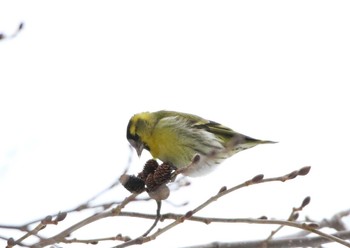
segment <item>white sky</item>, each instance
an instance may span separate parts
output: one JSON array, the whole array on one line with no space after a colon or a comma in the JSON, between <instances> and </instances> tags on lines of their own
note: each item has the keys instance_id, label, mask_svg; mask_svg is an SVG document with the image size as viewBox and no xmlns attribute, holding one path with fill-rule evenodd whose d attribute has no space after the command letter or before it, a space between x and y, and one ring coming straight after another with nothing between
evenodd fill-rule
<instances>
[{"instance_id":1,"label":"white sky","mask_svg":"<svg viewBox=\"0 0 350 248\"><path fill-rule=\"evenodd\" d=\"M175 209L165 203L163 212L173 211L184 213L216 193L222 185L232 186L260 173L270 176L278 176L307 165L313 166L310 175L287 183L256 186L225 197L203 211L203 215L215 217L258 217L262 215L285 219L293 206L298 206L305 196L311 196L311 205L305 209L304 214L316 219L331 216L338 211L350 208L347 193L349 186L348 167L350 163L348 147L349 133L350 29L350 3L346 1L91 1L2 1L0 3L0 32L11 33L22 20L26 28L13 40L0 41L0 223L19 224L78 205L113 182L124 169L129 155L129 148L125 137L127 122L134 113L164 109L188 112L219 122L252 137L280 141L275 145L265 145L241 153L228 160L207 177L192 179L192 186L172 194L169 199L173 203L191 202L190 206ZM185 224L174 229L144 247L151 247L169 244L175 247L219 240L226 241L267 237L273 227L248 225L222 225ZM91 238L121 233L134 237L142 233L152 222L135 225L114 218L90 227L85 233ZM131 172L137 173L148 156L145 152L141 160L134 158ZM124 189L111 191L110 198L121 199L129 195ZM134 204L125 210L145 211ZM149 214L154 212L154 204L150 203ZM108 242L100 247L110 247ZM49 227L56 231L60 227Z\"/></svg>"}]
</instances>

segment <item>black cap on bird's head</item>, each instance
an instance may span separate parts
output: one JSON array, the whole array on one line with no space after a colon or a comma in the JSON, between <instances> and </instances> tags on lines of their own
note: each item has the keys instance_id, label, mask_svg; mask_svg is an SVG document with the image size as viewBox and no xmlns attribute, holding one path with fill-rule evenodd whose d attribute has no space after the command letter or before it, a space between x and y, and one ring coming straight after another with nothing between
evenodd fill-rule
<instances>
[{"instance_id":1,"label":"black cap on bird's head","mask_svg":"<svg viewBox=\"0 0 350 248\"><path fill-rule=\"evenodd\" d=\"M137 126L135 122L132 117L129 122L127 128L127 139L132 147L135 149L139 157L141 156L142 151L144 147L144 145L139 136L137 133Z\"/></svg>"},{"instance_id":2,"label":"black cap on bird's head","mask_svg":"<svg viewBox=\"0 0 350 248\"><path fill-rule=\"evenodd\" d=\"M139 157L144 149L150 150L147 144L143 141L141 136L148 132L149 130L149 126L150 122L149 117L150 117L149 112L143 112L145 113L140 113L133 116L130 120L127 127L127 138L131 146L134 147Z\"/></svg>"}]
</instances>

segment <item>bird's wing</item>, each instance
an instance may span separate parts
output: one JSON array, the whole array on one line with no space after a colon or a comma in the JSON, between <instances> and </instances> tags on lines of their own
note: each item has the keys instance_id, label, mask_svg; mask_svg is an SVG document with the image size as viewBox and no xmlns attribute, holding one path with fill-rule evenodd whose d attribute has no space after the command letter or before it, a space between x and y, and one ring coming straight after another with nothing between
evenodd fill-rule
<instances>
[{"instance_id":1,"label":"bird's wing","mask_svg":"<svg viewBox=\"0 0 350 248\"><path fill-rule=\"evenodd\" d=\"M217 135L223 139L229 139L233 137L236 133L231 129L225 126L213 121L207 120L198 116L190 114L172 111L163 111L165 110L157 112L157 114L159 118L163 123L168 121L169 119L173 124L174 122L174 118L176 118L179 122L186 123L186 128L201 129L202 129L215 135ZM174 117L172 118L167 119L169 118L168 117Z\"/></svg>"},{"instance_id":2,"label":"bird's wing","mask_svg":"<svg viewBox=\"0 0 350 248\"><path fill-rule=\"evenodd\" d=\"M205 130L214 134L222 137L223 138L231 138L235 133L233 130L227 127L216 122L212 121L205 120L203 119L202 121L194 123L192 126L194 128L205 129Z\"/></svg>"},{"instance_id":3,"label":"bird's wing","mask_svg":"<svg viewBox=\"0 0 350 248\"><path fill-rule=\"evenodd\" d=\"M248 143L253 144L272 143L276 143L276 142L265 140L261 140L255 139L237 132L219 123L205 119L195 115L183 113L172 111L159 111L158 113L160 117L167 119L169 117L173 117L171 122L174 123L173 118L177 119L181 123L186 123L186 132L190 132L191 128L198 130L204 130L210 133L215 135L217 138L221 139L223 143L225 143L234 140L234 144L238 139L240 143Z\"/></svg>"}]
</instances>

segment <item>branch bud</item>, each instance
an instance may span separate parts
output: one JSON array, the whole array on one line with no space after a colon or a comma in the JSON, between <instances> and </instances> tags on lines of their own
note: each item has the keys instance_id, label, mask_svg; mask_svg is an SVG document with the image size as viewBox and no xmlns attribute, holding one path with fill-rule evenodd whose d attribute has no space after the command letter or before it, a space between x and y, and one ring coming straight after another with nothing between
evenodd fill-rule
<instances>
[{"instance_id":1,"label":"branch bud","mask_svg":"<svg viewBox=\"0 0 350 248\"><path fill-rule=\"evenodd\" d=\"M254 183L258 183L263 180L264 176L263 174L258 174L260 175L257 175L250 180Z\"/></svg>"},{"instance_id":2,"label":"branch bud","mask_svg":"<svg viewBox=\"0 0 350 248\"><path fill-rule=\"evenodd\" d=\"M219 194L227 190L227 188L228 187L224 186L222 187L221 187L218 193Z\"/></svg>"},{"instance_id":3,"label":"branch bud","mask_svg":"<svg viewBox=\"0 0 350 248\"><path fill-rule=\"evenodd\" d=\"M311 169L311 166L306 166L302 168L298 171L298 175L303 176L307 175Z\"/></svg>"},{"instance_id":4,"label":"branch bud","mask_svg":"<svg viewBox=\"0 0 350 248\"><path fill-rule=\"evenodd\" d=\"M55 219L56 222L58 222L62 221L66 218L67 214L67 212L59 212Z\"/></svg>"},{"instance_id":5,"label":"branch bud","mask_svg":"<svg viewBox=\"0 0 350 248\"><path fill-rule=\"evenodd\" d=\"M319 227L320 226L316 223L311 223L307 224L307 227L315 229L318 229Z\"/></svg>"},{"instance_id":6,"label":"branch bud","mask_svg":"<svg viewBox=\"0 0 350 248\"><path fill-rule=\"evenodd\" d=\"M40 222L45 225L52 223L52 216L50 215L47 216Z\"/></svg>"},{"instance_id":7,"label":"branch bud","mask_svg":"<svg viewBox=\"0 0 350 248\"><path fill-rule=\"evenodd\" d=\"M22 30L24 26L24 24L25 23L21 22L18 27L18 31Z\"/></svg>"},{"instance_id":8,"label":"branch bud","mask_svg":"<svg viewBox=\"0 0 350 248\"><path fill-rule=\"evenodd\" d=\"M310 203L311 199L311 197L309 196L305 198L302 203L300 207L301 209L308 205Z\"/></svg>"},{"instance_id":9,"label":"branch bud","mask_svg":"<svg viewBox=\"0 0 350 248\"><path fill-rule=\"evenodd\" d=\"M188 219L192 217L193 215L193 211L189 211L185 214L185 218Z\"/></svg>"},{"instance_id":10,"label":"branch bud","mask_svg":"<svg viewBox=\"0 0 350 248\"><path fill-rule=\"evenodd\" d=\"M16 245L16 242L15 241L12 237L8 239L7 242L7 247L12 247Z\"/></svg>"},{"instance_id":11,"label":"branch bud","mask_svg":"<svg viewBox=\"0 0 350 248\"><path fill-rule=\"evenodd\" d=\"M290 219L292 221L294 221L298 219L299 215L299 213L296 213L292 215Z\"/></svg>"}]
</instances>

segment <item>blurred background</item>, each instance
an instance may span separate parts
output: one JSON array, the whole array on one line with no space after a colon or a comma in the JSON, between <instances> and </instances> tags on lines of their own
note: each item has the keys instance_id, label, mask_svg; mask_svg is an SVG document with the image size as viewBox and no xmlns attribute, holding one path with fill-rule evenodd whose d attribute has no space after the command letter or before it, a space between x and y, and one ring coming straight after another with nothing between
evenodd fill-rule
<instances>
[{"instance_id":1,"label":"blurred background","mask_svg":"<svg viewBox=\"0 0 350 248\"><path fill-rule=\"evenodd\" d=\"M299 205L305 196L311 196L311 203L302 213L316 220L330 217L339 211L350 208L347 193L350 184L348 170L350 160L348 154L349 127L350 35L350 5L348 1L97 1L5 1L0 1L0 32L11 35L22 21L25 27L15 38L0 40L0 224L20 224L79 205L117 180L126 167L130 155L132 159L129 173L136 174L150 156L145 151L140 160L130 149L126 139L126 127L129 119L134 113L164 109L192 113L226 125L237 131L255 138L279 141L273 145L262 145L235 155L205 177L190 179L191 186L174 191L163 205L162 212L185 213L218 192L222 185L233 186L261 173L267 177L282 175L307 165L312 167L310 174L285 183L273 183L242 189L217 201L198 214L202 216L236 218L265 216L281 219L287 218L292 208ZM175 247L211 242L266 238L275 227L240 224L220 224L184 223L143 246L150 247L164 245ZM137 237L151 225L151 221L127 220L117 217L104 220L77 232L72 236L94 238L121 234ZM119 186L103 196L100 201L122 199L130 194ZM136 203L131 204L124 210L155 213L155 202L146 202L142 208ZM70 216L58 226L50 227L51 234L83 218L79 216ZM1 230L1 236L19 238L18 234ZM172 206L187 203L184 207ZM113 245L106 242L103 246Z\"/></svg>"}]
</instances>

